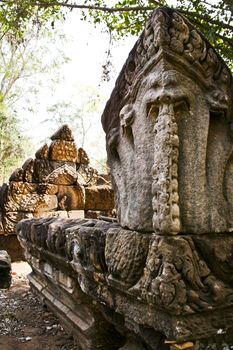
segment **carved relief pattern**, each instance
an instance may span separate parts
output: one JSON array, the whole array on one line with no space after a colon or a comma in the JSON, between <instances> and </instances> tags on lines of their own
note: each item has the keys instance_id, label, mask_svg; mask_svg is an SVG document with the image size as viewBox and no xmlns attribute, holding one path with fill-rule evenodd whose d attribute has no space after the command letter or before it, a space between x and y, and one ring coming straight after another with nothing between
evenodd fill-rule
<instances>
[{"instance_id":1,"label":"carved relief pattern","mask_svg":"<svg viewBox=\"0 0 233 350\"><path fill-rule=\"evenodd\" d=\"M224 67L219 58L212 48L207 48L205 40L182 16L174 11L171 16L164 10L160 10L155 12L151 19L148 23L141 38L138 40L137 45L136 54L134 58L135 62L135 74L142 69L143 65L157 52L160 47L168 48L173 52L181 56L190 63L195 63L198 68L201 69L205 76L213 78L214 80L219 79L221 82L221 73ZM229 83L230 77L229 72L225 72L227 77L225 83ZM129 84L129 75L127 69L125 70L126 79ZM132 71L130 75L132 80Z\"/></svg>"},{"instance_id":2,"label":"carved relief pattern","mask_svg":"<svg viewBox=\"0 0 233 350\"><path fill-rule=\"evenodd\" d=\"M206 263L198 253L194 244L191 238L185 237L168 238L155 236L155 238L151 240L145 268L143 276L131 290L134 293L140 294L150 303L159 305L173 313L178 314L183 314L206 310L221 306L226 303L231 306L232 302L233 291L220 280L215 277L209 269Z\"/></svg>"},{"instance_id":3,"label":"carved relief pattern","mask_svg":"<svg viewBox=\"0 0 233 350\"><path fill-rule=\"evenodd\" d=\"M224 281L225 277L224 272L218 271L218 276L214 275L197 249L192 238L179 236L174 237L143 234L139 232L126 230L114 224L96 220L70 220L47 218L46 219L21 221L18 225L18 232L20 239L26 240L28 248L32 243L37 245L39 250L41 246L48 251L66 257L75 271L80 272L87 278L93 280L96 276L91 274L97 272L104 274L99 278L106 283L112 285L117 289L123 289L124 293L132 295L149 304L154 305L174 315L183 315L212 310L233 305L233 288ZM225 264L225 260L212 249L212 258L218 263ZM202 242L214 248L216 244L210 239L202 237ZM226 244L233 246L233 240L228 236Z\"/></svg>"},{"instance_id":4,"label":"carved relief pattern","mask_svg":"<svg viewBox=\"0 0 233 350\"><path fill-rule=\"evenodd\" d=\"M155 137L154 142L155 151L153 171L153 175L152 194L153 194L152 205L154 213L153 218L153 227L155 231L171 234L178 233L180 229L178 183L178 165L179 147L178 128L175 119L173 104L170 103L160 104L159 113L154 126Z\"/></svg>"},{"instance_id":5,"label":"carved relief pattern","mask_svg":"<svg viewBox=\"0 0 233 350\"><path fill-rule=\"evenodd\" d=\"M106 263L108 267L108 271L113 277L122 281L129 285L133 285L138 279L142 273L143 268L145 263L148 247L149 240L147 234L143 234L139 235L138 232L125 230L119 228L108 230L108 233L106 237L106 242L105 255Z\"/></svg>"}]
</instances>

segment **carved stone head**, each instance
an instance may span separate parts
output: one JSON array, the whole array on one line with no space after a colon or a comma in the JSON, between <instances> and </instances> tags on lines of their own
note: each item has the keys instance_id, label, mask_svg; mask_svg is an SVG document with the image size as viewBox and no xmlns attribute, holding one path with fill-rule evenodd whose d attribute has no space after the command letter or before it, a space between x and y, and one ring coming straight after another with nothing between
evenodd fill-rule
<instances>
[{"instance_id":1,"label":"carved stone head","mask_svg":"<svg viewBox=\"0 0 233 350\"><path fill-rule=\"evenodd\" d=\"M231 125L233 97L233 87L231 73L223 61L206 40L184 17L175 11L167 9L156 9L130 54L119 76L115 87L103 113L102 122L106 135L108 159L112 174L115 188L119 221L122 226L130 229L142 231L154 231L161 234L227 232L232 230L233 224L233 146Z\"/></svg>"}]
</instances>

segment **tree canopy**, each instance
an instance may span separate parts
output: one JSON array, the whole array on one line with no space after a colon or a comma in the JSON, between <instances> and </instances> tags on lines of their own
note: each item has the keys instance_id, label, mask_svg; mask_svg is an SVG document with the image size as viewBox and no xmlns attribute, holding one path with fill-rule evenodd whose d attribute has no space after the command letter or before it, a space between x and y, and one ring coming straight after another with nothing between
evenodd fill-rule
<instances>
[{"instance_id":1,"label":"tree canopy","mask_svg":"<svg viewBox=\"0 0 233 350\"><path fill-rule=\"evenodd\" d=\"M46 23L50 23L53 28L56 18L65 17L67 10L77 10L81 11L81 19L93 22L96 26L98 23L105 24L107 29L115 39L127 35L138 35L143 27L152 10L156 8L170 5L172 8L174 2L167 0L108 0L83 0L82 4L73 0L0 0L1 7L0 12L1 33L7 32L14 36L18 40L23 40L24 32L29 24L35 25L39 28ZM233 56L233 4L232 0L221 0L217 1L209 0L177 0L175 7L191 21L196 27L200 29L210 42L226 60L230 67L233 68L232 58Z\"/></svg>"}]
</instances>

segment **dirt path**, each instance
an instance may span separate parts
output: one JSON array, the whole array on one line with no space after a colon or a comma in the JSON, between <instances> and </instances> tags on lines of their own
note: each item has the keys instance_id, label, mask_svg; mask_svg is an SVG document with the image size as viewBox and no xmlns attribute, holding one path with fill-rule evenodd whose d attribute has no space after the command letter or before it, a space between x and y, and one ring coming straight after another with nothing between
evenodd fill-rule
<instances>
[{"instance_id":1,"label":"dirt path","mask_svg":"<svg viewBox=\"0 0 233 350\"><path fill-rule=\"evenodd\" d=\"M79 348L74 341L72 337L65 333L57 318L45 308L42 305L30 291L26 275L30 272L30 267L26 262L12 263L12 284L10 290L0 290L0 350L79 350Z\"/></svg>"}]
</instances>

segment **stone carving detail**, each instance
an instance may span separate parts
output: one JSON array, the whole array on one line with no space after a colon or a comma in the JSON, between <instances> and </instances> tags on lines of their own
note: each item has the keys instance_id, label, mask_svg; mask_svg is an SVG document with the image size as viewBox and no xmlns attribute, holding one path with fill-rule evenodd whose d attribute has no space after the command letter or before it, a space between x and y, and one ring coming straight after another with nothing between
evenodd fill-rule
<instances>
[{"instance_id":1,"label":"stone carving detail","mask_svg":"<svg viewBox=\"0 0 233 350\"><path fill-rule=\"evenodd\" d=\"M179 145L178 129L172 104L170 104L169 97L165 97L161 99L159 106L151 106L149 112L148 117L152 118L156 118L154 127L155 137L155 147L154 151L155 155L153 168L152 199L152 204L154 213L153 218L153 227L155 231L166 233L177 233L181 230L180 223L180 216L178 186L178 167ZM160 108L157 117L152 115L157 112L152 109L156 108Z\"/></svg>"},{"instance_id":2,"label":"stone carving detail","mask_svg":"<svg viewBox=\"0 0 233 350\"><path fill-rule=\"evenodd\" d=\"M108 160L112 172L119 222L123 227L146 232L153 231L162 234L193 233L198 234L230 231L232 226L231 203L229 182L233 145L228 124L232 119L231 91L232 83L231 73L222 60L206 40L183 16L172 10L160 9L153 14L141 36L130 53L116 83L115 88L102 116L103 127L106 133Z\"/></svg>"},{"instance_id":3,"label":"stone carving detail","mask_svg":"<svg viewBox=\"0 0 233 350\"><path fill-rule=\"evenodd\" d=\"M70 167L66 164L65 164L60 167L56 169L46 177L46 183L54 184L59 185L73 185L75 184L77 180L77 176L76 171L75 171Z\"/></svg>"},{"instance_id":4,"label":"stone carving detail","mask_svg":"<svg viewBox=\"0 0 233 350\"><path fill-rule=\"evenodd\" d=\"M200 337L205 338L207 334L214 335L219 327L227 327L232 322L233 298L232 280L230 270L226 272L225 267L232 263L229 257L220 252L226 244L232 251L233 241L231 236L225 235L221 238L222 243L218 249L216 240L212 240L208 235L199 237L173 236L160 236L153 233L142 233L123 229L115 223L86 219L78 220L50 218L35 220L22 220L18 225L18 234L21 243L24 247L32 265L34 255L42 261L46 260L49 264L59 266L59 269L68 271L71 276L76 272L82 291L111 308L113 307L126 317L129 322L133 322L162 331L169 338L176 339L181 342ZM200 248L206 254L205 246L209 247L212 256L206 257L200 253ZM229 314L224 320L220 317L222 310L229 309ZM208 266L210 261L216 261L216 267L212 271ZM135 310L144 310L147 308L150 312L142 314ZM172 321L174 325L171 329L168 325ZM206 327L200 328L203 321Z\"/></svg>"},{"instance_id":5,"label":"stone carving detail","mask_svg":"<svg viewBox=\"0 0 233 350\"><path fill-rule=\"evenodd\" d=\"M132 285L138 280L142 273L145 263L146 258L148 251L148 236L144 234L141 235L137 232L124 230L119 228L109 229L106 238L105 257L108 270L112 277L122 281L127 284Z\"/></svg>"}]
</instances>

